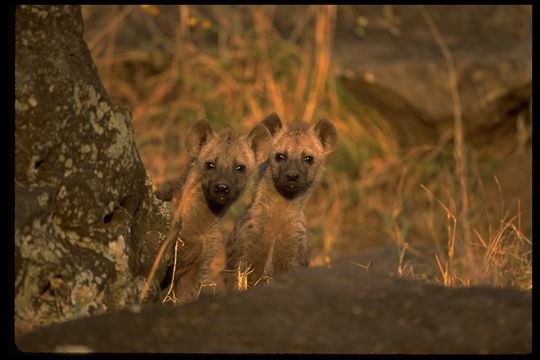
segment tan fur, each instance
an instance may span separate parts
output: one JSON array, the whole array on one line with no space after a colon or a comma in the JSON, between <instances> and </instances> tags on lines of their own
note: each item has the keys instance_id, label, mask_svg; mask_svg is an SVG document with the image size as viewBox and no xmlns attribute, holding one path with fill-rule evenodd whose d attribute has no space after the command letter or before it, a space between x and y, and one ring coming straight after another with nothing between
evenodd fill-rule
<instances>
[{"instance_id":1,"label":"tan fur","mask_svg":"<svg viewBox=\"0 0 540 360\"><path fill-rule=\"evenodd\" d=\"M257 185L254 199L246 214L235 226L227 241L227 262L226 269L232 274L227 278L228 288L234 288L238 271L250 271L247 285L252 286L266 277L275 275L295 266L309 266L309 250L305 220L303 209L312 191L320 180L324 170L324 160L334 147L337 134L330 123L333 139L329 139L326 129L323 138L314 127L303 123L293 123L283 129L273 129L274 134L272 150L269 159L270 164ZM307 155L314 156L313 164L303 167L308 185L304 192L291 199L285 197L277 189L275 182L280 165L274 158L277 153L286 153L289 159L303 159ZM323 143L330 140L331 144Z\"/></svg>"},{"instance_id":2,"label":"tan fur","mask_svg":"<svg viewBox=\"0 0 540 360\"><path fill-rule=\"evenodd\" d=\"M181 223L178 238L182 245L178 247L178 255L175 280L175 294L178 302L183 303L197 299L200 289L201 283L206 280L210 264L223 242L222 224L221 219L229 204L219 213L212 211L208 204L204 189L220 174L225 174L230 181L231 191L236 191L238 196L243 192L258 164L267 157L270 140L270 134L264 129L255 129L246 137L241 137L228 128L214 134L208 124L196 124L192 127L200 127L189 131L186 140L186 146L194 158L186 179L179 202ZM245 170L240 174L235 173L235 167L239 164L245 165ZM210 161L216 165L215 169L208 169L206 164Z\"/></svg>"}]
</instances>

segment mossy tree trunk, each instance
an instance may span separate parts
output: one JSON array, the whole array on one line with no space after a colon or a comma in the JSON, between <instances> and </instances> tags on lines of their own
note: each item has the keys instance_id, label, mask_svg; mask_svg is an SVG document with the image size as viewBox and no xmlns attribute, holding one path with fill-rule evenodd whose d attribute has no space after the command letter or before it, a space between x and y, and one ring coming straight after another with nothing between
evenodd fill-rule
<instances>
[{"instance_id":1,"label":"mossy tree trunk","mask_svg":"<svg viewBox=\"0 0 540 360\"><path fill-rule=\"evenodd\" d=\"M83 39L83 24L80 6L20 6L16 8L15 73L15 308L16 328L20 331L51 323L137 303L140 289L157 249L164 238L170 219L170 205L155 198L152 194L150 182L135 145L130 110L113 104L99 79L88 48Z\"/></svg>"}]
</instances>

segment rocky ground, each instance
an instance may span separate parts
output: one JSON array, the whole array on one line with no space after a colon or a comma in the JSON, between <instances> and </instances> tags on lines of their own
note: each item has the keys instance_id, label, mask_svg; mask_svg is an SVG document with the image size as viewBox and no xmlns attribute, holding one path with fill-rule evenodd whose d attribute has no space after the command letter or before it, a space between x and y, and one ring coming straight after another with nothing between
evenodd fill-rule
<instances>
[{"instance_id":1,"label":"rocky ground","mask_svg":"<svg viewBox=\"0 0 540 360\"><path fill-rule=\"evenodd\" d=\"M532 351L532 305L530 292L508 289L480 288L445 288L390 277L377 269L368 272L358 265L371 257L356 257L333 264L330 268L318 268L298 269L276 280L272 286L255 288L243 293L213 298L207 295L196 303L180 306L160 306L110 312L96 317L76 320L42 329L21 338L17 343L20 350L33 352L56 351L221 353L473 353L526 353Z\"/></svg>"}]
</instances>

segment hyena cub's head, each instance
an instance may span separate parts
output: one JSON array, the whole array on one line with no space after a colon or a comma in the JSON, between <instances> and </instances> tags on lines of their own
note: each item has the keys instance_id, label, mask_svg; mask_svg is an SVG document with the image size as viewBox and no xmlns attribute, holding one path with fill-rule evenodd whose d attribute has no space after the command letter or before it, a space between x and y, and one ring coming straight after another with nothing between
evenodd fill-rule
<instances>
[{"instance_id":1,"label":"hyena cub's head","mask_svg":"<svg viewBox=\"0 0 540 360\"><path fill-rule=\"evenodd\" d=\"M322 119L313 125L297 122L284 126L277 114L273 113L261 122L268 128L273 137L272 151L269 156L270 168L274 184L279 193L287 199L292 199L306 192L315 183L319 180L322 175L326 156L333 151L337 142L337 132L333 124L328 119Z\"/></svg>"},{"instance_id":2,"label":"hyena cub's head","mask_svg":"<svg viewBox=\"0 0 540 360\"><path fill-rule=\"evenodd\" d=\"M215 133L207 120L203 119L196 122L188 129L185 144L186 149L194 159L194 169L199 176L206 201L211 211L220 215L242 194L252 174L259 164L267 159L271 145L271 136L268 130L262 125L255 126L246 137L239 135L230 129L224 129Z\"/></svg>"}]
</instances>

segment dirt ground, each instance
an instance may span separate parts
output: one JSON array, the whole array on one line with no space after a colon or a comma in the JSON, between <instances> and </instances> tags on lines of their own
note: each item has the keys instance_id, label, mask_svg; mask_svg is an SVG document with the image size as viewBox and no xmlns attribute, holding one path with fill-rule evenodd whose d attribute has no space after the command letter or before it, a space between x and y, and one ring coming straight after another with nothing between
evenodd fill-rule
<instances>
[{"instance_id":1,"label":"dirt ground","mask_svg":"<svg viewBox=\"0 0 540 360\"><path fill-rule=\"evenodd\" d=\"M54 351L79 352L93 351L104 352L249 353L417 353L455 354L524 353L532 351L532 307L530 291L480 287L474 288L445 288L389 277L375 267L371 272L358 266L367 259L354 257L335 264L330 268L297 269L276 280L271 287L257 287L240 294L223 297L206 296L196 303L180 306L162 306L111 312L94 318L77 320L43 329L24 337L16 343L20 350L33 352Z\"/></svg>"}]
</instances>

